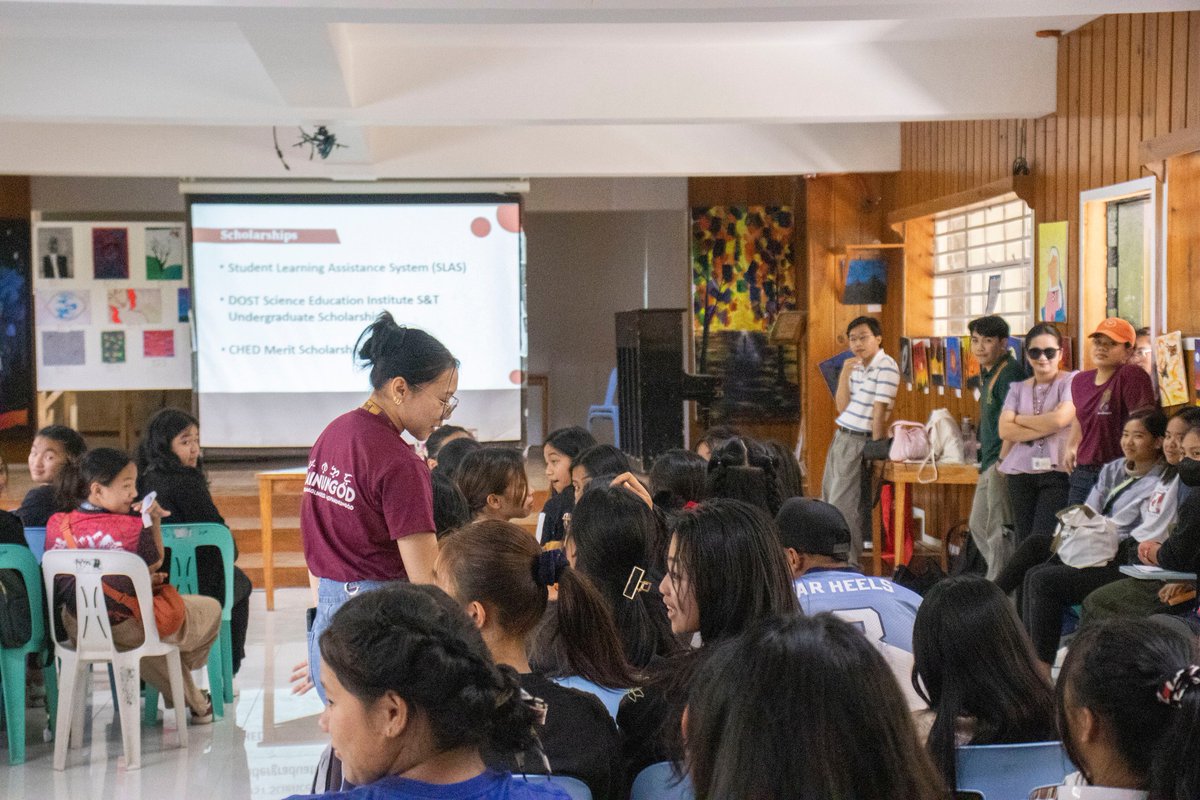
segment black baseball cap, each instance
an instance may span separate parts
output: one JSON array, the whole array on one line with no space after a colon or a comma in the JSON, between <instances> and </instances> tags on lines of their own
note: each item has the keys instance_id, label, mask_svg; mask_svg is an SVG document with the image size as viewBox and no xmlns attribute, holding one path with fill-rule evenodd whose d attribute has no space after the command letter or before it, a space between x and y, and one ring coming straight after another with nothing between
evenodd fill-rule
<instances>
[{"instance_id":1,"label":"black baseball cap","mask_svg":"<svg viewBox=\"0 0 1200 800\"><path fill-rule=\"evenodd\" d=\"M844 561L848 559L850 551L851 533L843 515L835 506L813 498L795 497L786 501L781 507L776 519L783 546L804 554L824 556Z\"/></svg>"}]
</instances>

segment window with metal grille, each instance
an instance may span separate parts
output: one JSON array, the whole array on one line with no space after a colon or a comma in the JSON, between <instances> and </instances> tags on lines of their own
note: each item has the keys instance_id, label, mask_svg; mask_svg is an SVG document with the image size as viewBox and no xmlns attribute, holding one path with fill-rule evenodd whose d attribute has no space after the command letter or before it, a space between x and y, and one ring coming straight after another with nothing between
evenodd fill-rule
<instances>
[{"instance_id":1,"label":"window with metal grille","mask_svg":"<svg viewBox=\"0 0 1200 800\"><path fill-rule=\"evenodd\" d=\"M1033 255L1032 212L1023 201L1011 195L1005 198L964 207L937 215L934 221L934 239L933 336L966 335L968 323L973 319L992 313L1001 315L1007 320L1014 335L1020 335L1031 327L1033 319Z\"/></svg>"}]
</instances>

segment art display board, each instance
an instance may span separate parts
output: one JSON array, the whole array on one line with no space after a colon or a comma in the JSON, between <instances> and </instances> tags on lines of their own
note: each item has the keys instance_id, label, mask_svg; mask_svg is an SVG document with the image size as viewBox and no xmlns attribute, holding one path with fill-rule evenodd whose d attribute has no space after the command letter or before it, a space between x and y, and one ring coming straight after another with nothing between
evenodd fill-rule
<instances>
[{"instance_id":1,"label":"art display board","mask_svg":"<svg viewBox=\"0 0 1200 800\"><path fill-rule=\"evenodd\" d=\"M186 236L183 222L42 222L34 223L33 293L37 387L38 391L157 390L192 388L192 349Z\"/></svg>"}]
</instances>

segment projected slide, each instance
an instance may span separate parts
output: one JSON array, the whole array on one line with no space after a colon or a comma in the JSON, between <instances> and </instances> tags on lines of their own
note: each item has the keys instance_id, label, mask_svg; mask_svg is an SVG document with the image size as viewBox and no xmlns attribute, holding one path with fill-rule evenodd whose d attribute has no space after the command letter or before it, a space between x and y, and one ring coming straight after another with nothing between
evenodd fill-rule
<instances>
[{"instance_id":1,"label":"projected slide","mask_svg":"<svg viewBox=\"0 0 1200 800\"><path fill-rule=\"evenodd\" d=\"M476 429L481 439L520 439L520 376L524 336L521 303L521 248L518 204L499 200L457 203L335 202L292 203L223 201L209 197L191 202L198 391L206 442L215 446L308 446L330 418L348 409L370 390L367 373L355 365L353 346L358 334L383 310L389 310L399 323L426 329L444 342L461 362L456 422ZM278 416L262 430L242 430L215 417L233 412L241 419Z\"/></svg>"}]
</instances>

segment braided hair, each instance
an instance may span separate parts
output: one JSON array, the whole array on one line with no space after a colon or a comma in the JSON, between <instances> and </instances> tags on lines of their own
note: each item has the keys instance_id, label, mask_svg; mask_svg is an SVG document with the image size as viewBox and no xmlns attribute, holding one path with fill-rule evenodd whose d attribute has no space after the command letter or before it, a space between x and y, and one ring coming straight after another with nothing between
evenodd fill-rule
<instances>
[{"instance_id":1,"label":"braided hair","mask_svg":"<svg viewBox=\"0 0 1200 800\"><path fill-rule=\"evenodd\" d=\"M518 675L511 667L494 664L478 630L455 601L435 586L396 583L352 598L337 611L319 643L322 658L348 692L368 704L392 692L426 716L438 751L472 746L516 754L536 745L537 710L523 699Z\"/></svg>"},{"instance_id":2,"label":"braided hair","mask_svg":"<svg viewBox=\"0 0 1200 800\"><path fill-rule=\"evenodd\" d=\"M706 487L707 497L740 500L762 509L772 517L776 516L782 504L782 499L774 456L763 445L746 437L737 437L729 440L711 455L709 462Z\"/></svg>"}]
</instances>

